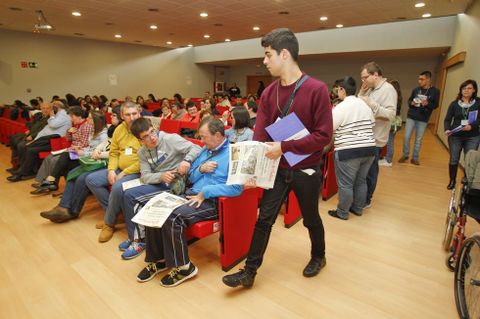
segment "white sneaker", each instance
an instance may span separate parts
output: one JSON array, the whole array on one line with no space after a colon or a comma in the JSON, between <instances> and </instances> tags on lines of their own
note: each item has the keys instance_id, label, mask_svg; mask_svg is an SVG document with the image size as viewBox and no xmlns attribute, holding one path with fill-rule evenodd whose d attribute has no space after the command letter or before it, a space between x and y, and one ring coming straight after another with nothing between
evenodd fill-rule
<instances>
[{"instance_id":1,"label":"white sneaker","mask_svg":"<svg viewBox=\"0 0 480 319\"><path fill-rule=\"evenodd\" d=\"M381 166L392 167L392 163L387 161L386 159L381 159L383 160L379 160L378 165Z\"/></svg>"}]
</instances>

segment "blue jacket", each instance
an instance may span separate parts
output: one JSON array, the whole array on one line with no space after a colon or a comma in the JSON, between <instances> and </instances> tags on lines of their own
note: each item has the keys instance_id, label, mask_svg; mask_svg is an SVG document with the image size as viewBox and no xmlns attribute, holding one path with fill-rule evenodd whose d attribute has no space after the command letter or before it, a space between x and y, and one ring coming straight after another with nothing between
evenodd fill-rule
<instances>
[{"instance_id":1,"label":"blue jacket","mask_svg":"<svg viewBox=\"0 0 480 319\"><path fill-rule=\"evenodd\" d=\"M224 142L217 150L210 151L204 147L202 149L196 160L191 164L191 168L189 174L189 178L193 185L191 189L195 194L202 192L205 199L214 198L222 196L234 197L240 195L242 192L242 185L226 185L228 174L230 144L226 138ZM201 165L208 161L217 161L217 169L212 173L201 173L199 169Z\"/></svg>"}]
</instances>

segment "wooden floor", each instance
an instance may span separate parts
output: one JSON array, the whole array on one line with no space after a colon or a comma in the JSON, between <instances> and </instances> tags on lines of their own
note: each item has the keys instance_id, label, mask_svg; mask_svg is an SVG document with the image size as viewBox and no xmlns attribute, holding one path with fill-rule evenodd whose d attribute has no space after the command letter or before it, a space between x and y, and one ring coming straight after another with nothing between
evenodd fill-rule
<instances>
[{"instance_id":1,"label":"wooden floor","mask_svg":"<svg viewBox=\"0 0 480 319\"><path fill-rule=\"evenodd\" d=\"M453 290L453 275L444 267L445 252L440 248L449 193L446 189L448 156L447 151L429 131L425 137L420 166L396 163L401 149L402 135L397 136L395 161L393 168L382 168L372 208L366 210L363 217L352 216L347 222L329 217L326 210L336 207L336 197L319 204L326 231L327 266L316 278L303 278L301 272L309 257L309 242L307 232L300 223L289 229L283 228L281 216L273 230L264 264L260 269L254 286L251 290L231 289L222 284L221 278L225 273L221 270L217 256L218 236L214 235L199 241L190 247L191 260L199 267L199 276L175 288L164 288L159 285L159 278L142 284L136 282L136 275L144 266L143 256L129 261L121 260L117 245L127 237L125 229L117 232L112 240L104 244L97 243L98 230L94 228L94 223L102 218L101 208L90 198L80 219L64 224L54 224L40 217L39 212L53 207L58 201L48 196L39 198L29 195L31 181L11 184L5 180L9 151L4 145L0 146L0 184L2 196L0 208L0 232L3 241L0 247L0 318L286 318L456 318ZM467 233L479 230L478 224L471 221L467 224Z\"/></svg>"}]
</instances>

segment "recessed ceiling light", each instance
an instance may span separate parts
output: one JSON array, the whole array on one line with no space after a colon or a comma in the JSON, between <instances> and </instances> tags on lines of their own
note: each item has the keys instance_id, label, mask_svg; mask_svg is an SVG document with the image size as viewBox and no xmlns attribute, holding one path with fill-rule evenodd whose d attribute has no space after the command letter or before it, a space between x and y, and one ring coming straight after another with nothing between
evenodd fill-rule
<instances>
[{"instance_id":1,"label":"recessed ceiling light","mask_svg":"<svg viewBox=\"0 0 480 319\"><path fill-rule=\"evenodd\" d=\"M337 24L336 27L339 28L343 28L343 24Z\"/></svg>"},{"instance_id":2,"label":"recessed ceiling light","mask_svg":"<svg viewBox=\"0 0 480 319\"><path fill-rule=\"evenodd\" d=\"M259 31L260 29L260 27L256 26L255 25L252 29L255 31Z\"/></svg>"},{"instance_id":3,"label":"recessed ceiling light","mask_svg":"<svg viewBox=\"0 0 480 319\"><path fill-rule=\"evenodd\" d=\"M200 17L204 17L202 18L208 17L208 13L206 12L201 12L200 15Z\"/></svg>"},{"instance_id":4,"label":"recessed ceiling light","mask_svg":"<svg viewBox=\"0 0 480 319\"><path fill-rule=\"evenodd\" d=\"M156 25L150 25L150 29L155 30L158 28Z\"/></svg>"},{"instance_id":5,"label":"recessed ceiling light","mask_svg":"<svg viewBox=\"0 0 480 319\"><path fill-rule=\"evenodd\" d=\"M82 15L80 12L76 11L75 11L71 13L73 14L71 15L78 17Z\"/></svg>"},{"instance_id":6,"label":"recessed ceiling light","mask_svg":"<svg viewBox=\"0 0 480 319\"><path fill-rule=\"evenodd\" d=\"M116 35L113 37L118 38L122 38L122 35L118 34L114 34Z\"/></svg>"},{"instance_id":7,"label":"recessed ceiling light","mask_svg":"<svg viewBox=\"0 0 480 319\"><path fill-rule=\"evenodd\" d=\"M189 47L193 47L193 45L191 44L186 45Z\"/></svg>"},{"instance_id":8,"label":"recessed ceiling light","mask_svg":"<svg viewBox=\"0 0 480 319\"><path fill-rule=\"evenodd\" d=\"M210 35L206 34L203 36L203 37L207 39L210 38Z\"/></svg>"},{"instance_id":9,"label":"recessed ceiling light","mask_svg":"<svg viewBox=\"0 0 480 319\"><path fill-rule=\"evenodd\" d=\"M227 38L226 37L225 42L231 42L231 39Z\"/></svg>"},{"instance_id":10,"label":"recessed ceiling light","mask_svg":"<svg viewBox=\"0 0 480 319\"><path fill-rule=\"evenodd\" d=\"M173 43L171 41L167 41L166 43L167 45L171 45Z\"/></svg>"},{"instance_id":11,"label":"recessed ceiling light","mask_svg":"<svg viewBox=\"0 0 480 319\"><path fill-rule=\"evenodd\" d=\"M328 17L324 16L320 17L320 20L323 21L327 21L328 19Z\"/></svg>"},{"instance_id":12,"label":"recessed ceiling light","mask_svg":"<svg viewBox=\"0 0 480 319\"><path fill-rule=\"evenodd\" d=\"M431 14L430 13L426 13L422 15L423 18L427 18L431 17Z\"/></svg>"},{"instance_id":13,"label":"recessed ceiling light","mask_svg":"<svg viewBox=\"0 0 480 319\"><path fill-rule=\"evenodd\" d=\"M425 3L421 2L417 3L416 2L415 7L417 7L418 8L426 6L425 5Z\"/></svg>"}]
</instances>

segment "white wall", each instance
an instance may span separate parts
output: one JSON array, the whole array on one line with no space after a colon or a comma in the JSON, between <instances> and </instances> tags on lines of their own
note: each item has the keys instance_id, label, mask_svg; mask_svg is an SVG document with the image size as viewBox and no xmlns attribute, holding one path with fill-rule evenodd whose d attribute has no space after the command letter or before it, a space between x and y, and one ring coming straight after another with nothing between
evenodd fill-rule
<instances>
[{"instance_id":1,"label":"white wall","mask_svg":"<svg viewBox=\"0 0 480 319\"><path fill-rule=\"evenodd\" d=\"M88 94L105 94L108 98L153 94L158 97L172 97L177 91L184 96L200 96L206 90L211 90L213 78L213 66L193 64L193 49L187 48L167 51L153 47L57 36L0 30L0 103L10 103L17 98L26 101L39 95L47 99L56 94L62 96L69 92L77 96ZM33 61L38 63L38 69L21 69L20 61ZM110 85L109 75L116 75L118 85ZM26 92L31 88L31 93Z\"/></svg>"},{"instance_id":2,"label":"white wall","mask_svg":"<svg viewBox=\"0 0 480 319\"><path fill-rule=\"evenodd\" d=\"M445 145L449 145L447 138L444 134L444 127L443 123L447 108L457 95L460 84L467 79L473 79L480 83L480 65L479 61L480 51L480 43L479 39L480 31L480 1L474 1L468 11L464 14L458 15L454 41L448 57L451 57L463 51L466 51L466 59L464 63L450 68L447 74L445 93L441 106L439 123L437 131L438 135Z\"/></svg>"},{"instance_id":3,"label":"white wall","mask_svg":"<svg viewBox=\"0 0 480 319\"><path fill-rule=\"evenodd\" d=\"M370 25L346 28L298 33L296 35L299 41L301 55L318 54L342 52L353 52L421 48L448 47L452 44L455 30L455 16L437 18ZM195 63L201 63L256 58L260 58L264 55L260 45L260 38L195 47Z\"/></svg>"}]
</instances>

